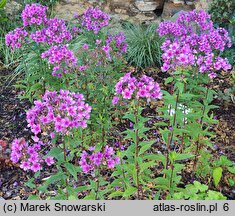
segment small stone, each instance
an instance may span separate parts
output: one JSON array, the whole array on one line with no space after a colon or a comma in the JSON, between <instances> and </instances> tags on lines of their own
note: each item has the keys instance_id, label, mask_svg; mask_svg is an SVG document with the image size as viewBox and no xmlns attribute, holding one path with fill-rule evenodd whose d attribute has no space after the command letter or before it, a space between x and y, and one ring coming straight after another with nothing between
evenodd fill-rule
<instances>
[{"instance_id":1,"label":"small stone","mask_svg":"<svg viewBox=\"0 0 235 216\"><path fill-rule=\"evenodd\" d=\"M175 4L171 2L166 2L164 5L162 16L164 18L172 17L174 15L181 11L190 11L196 8L195 7L194 5L189 5Z\"/></svg>"},{"instance_id":2,"label":"small stone","mask_svg":"<svg viewBox=\"0 0 235 216\"><path fill-rule=\"evenodd\" d=\"M123 9L114 9L114 13L115 12L119 14L127 14L127 10Z\"/></svg>"},{"instance_id":3,"label":"small stone","mask_svg":"<svg viewBox=\"0 0 235 216\"><path fill-rule=\"evenodd\" d=\"M158 4L158 3L153 1L151 2L140 1L136 1L135 4L135 6L140 10L138 11L146 12L153 11L157 8Z\"/></svg>"}]
</instances>

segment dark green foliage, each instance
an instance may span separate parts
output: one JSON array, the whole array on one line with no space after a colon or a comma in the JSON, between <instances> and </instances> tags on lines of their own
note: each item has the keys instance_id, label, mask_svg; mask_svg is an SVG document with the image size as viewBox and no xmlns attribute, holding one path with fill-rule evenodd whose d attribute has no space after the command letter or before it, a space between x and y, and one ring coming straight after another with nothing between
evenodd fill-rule
<instances>
[{"instance_id":1,"label":"dark green foliage","mask_svg":"<svg viewBox=\"0 0 235 216\"><path fill-rule=\"evenodd\" d=\"M230 23L231 18L235 16L234 7L235 9L235 1L233 0L213 0L210 6L209 11L209 12L211 15L212 20L217 23L221 26L227 27L225 26Z\"/></svg>"},{"instance_id":2,"label":"dark green foliage","mask_svg":"<svg viewBox=\"0 0 235 216\"><path fill-rule=\"evenodd\" d=\"M149 26L141 25L126 24L125 27L124 33L126 37L126 40L128 44L128 51L126 57L127 61L131 64L140 68L144 68L152 66L160 66L161 64L161 52L160 47L162 43L163 40L158 35L156 31L157 25L155 24L150 24Z\"/></svg>"}]
</instances>

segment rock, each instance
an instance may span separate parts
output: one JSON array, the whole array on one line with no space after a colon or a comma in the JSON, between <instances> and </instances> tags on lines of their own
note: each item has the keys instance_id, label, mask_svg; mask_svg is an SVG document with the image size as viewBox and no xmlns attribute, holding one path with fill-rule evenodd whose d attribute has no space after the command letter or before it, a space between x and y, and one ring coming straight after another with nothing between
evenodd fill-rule
<instances>
[{"instance_id":1,"label":"rock","mask_svg":"<svg viewBox=\"0 0 235 216\"><path fill-rule=\"evenodd\" d=\"M130 11L130 12L135 13L139 13L139 11L135 5L134 2L132 5L131 3L129 7Z\"/></svg>"},{"instance_id":2,"label":"rock","mask_svg":"<svg viewBox=\"0 0 235 216\"><path fill-rule=\"evenodd\" d=\"M129 10L130 2L126 1L121 1L115 2L117 1L114 1L110 2L110 10L114 12L116 12L114 11L118 9Z\"/></svg>"},{"instance_id":3,"label":"rock","mask_svg":"<svg viewBox=\"0 0 235 216\"><path fill-rule=\"evenodd\" d=\"M6 200L2 197L0 197L0 200Z\"/></svg>"},{"instance_id":4,"label":"rock","mask_svg":"<svg viewBox=\"0 0 235 216\"><path fill-rule=\"evenodd\" d=\"M184 13L186 12L182 10L178 12L171 17L170 20L175 22L177 18L178 18L180 14Z\"/></svg>"},{"instance_id":5,"label":"rock","mask_svg":"<svg viewBox=\"0 0 235 216\"><path fill-rule=\"evenodd\" d=\"M114 9L114 12L120 14L127 14L127 10L123 9L122 9L116 8L118 9Z\"/></svg>"},{"instance_id":6,"label":"rock","mask_svg":"<svg viewBox=\"0 0 235 216\"><path fill-rule=\"evenodd\" d=\"M183 0L171 0L171 2L173 2L175 4L185 4L185 1Z\"/></svg>"},{"instance_id":7,"label":"rock","mask_svg":"<svg viewBox=\"0 0 235 216\"><path fill-rule=\"evenodd\" d=\"M9 19L14 18L13 16L18 13L19 9L23 6L15 1L7 1L7 3L5 7L6 14L7 14Z\"/></svg>"},{"instance_id":8,"label":"rock","mask_svg":"<svg viewBox=\"0 0 235 216\"><path fill-rule=\"evenodd\" d=\"M166 2L164 5L162 16L164 18L172 17L175 14L181 11L190 11L196 8L195 7L194 5L189 5L175 4L171 2Z\"/></svg>"},{"instance_id":9,"label":"rock","mask_svg":"<svg viewBox=\"0 0 235 216\"><path fill-rule=\"evenodd\" d=\"M80 15L84 13L84 12L88 7L82 4L74 4L76 5L68 4L64 5L60 4L57 4L55 8L56 16L56 17L67 20L71 20L74 19L74 15L77 14L75 15Z\"/></svg>"},{"instance_id":10,"label":"rock","mask_svg":"<svg viewBox=\"0 0 235 216\"><path fill-rule=\"evenodd\" d=\"M195 8L195 9L199 11L200 10L202 9L207 11L209 9L210 3L213 1L211 0L196 0L195 4L194 2Z\"/></svg>"},{"instance_id":11,"label":"rock","mask_svg":"<svg viewBox=\"0 0 235 216\"><path fill-rule=\"evenodd\" d=\"M156 17L154 13L151 13L147 14L138 14L134 17L140 21L138 22L142 22L154 20Z\"/></svg>"},{"instance_id":12,"label":"rock","mask_svg":"<svg viewBox=\"0 0 235 216\"><path fill-rule=\"evenodd\" d=\"M139 11L146 12L154 11L159 5L159 3L155 1L148 2L144 1L137 1L136 0L135 5L138 9Z\"/></svg>"}]
</instances>

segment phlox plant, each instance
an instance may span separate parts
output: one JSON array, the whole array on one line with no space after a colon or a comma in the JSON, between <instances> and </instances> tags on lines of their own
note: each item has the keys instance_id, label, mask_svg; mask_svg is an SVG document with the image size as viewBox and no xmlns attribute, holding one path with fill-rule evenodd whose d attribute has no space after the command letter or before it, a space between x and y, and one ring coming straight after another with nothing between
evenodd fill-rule
<instances>
[{"instance_id":1,"label":"phlox plant","mask_svg":"<svg viewBox=\"0 0 235 216\"><path fill-rule=\"evenodd\" d=\"M113 87L118 79L122 76L125 65L123 61L123 55L127 50L127 43L125 42L125 38L122 32L120 32L116 35L108 33L108 28L110 19L109 15L103 12L99 8L90 8L80 16L75 16L75 23L72 27L73 36L83 42L82 47L75 52L77 59L77 66L76 71L79 81L76 85L84 94L88 102L92 103L93 111L91 115L91 127L89 127L93 134L97 135L95 139L99 145L104 145L107 140L106 134L112 126L111 117L110 113L112 108L111 103L113 91ZM84 143L94 142L94 140L86 139ZM70 83L73 85L74 79L71 79Z\"/></svg>"},{"instance_id":2,"label":"phlox plant","mask_svg":"<svg viewBox=\"0 0 235 216\"><path fill-rule=\"evenodd\" d=\"M65 21L57 18L47 18L47 12L48 8L39 4L33 3L31 4L27 4L21 14L22 26L17 28L10 32L5 37L5 41L7 46L11 47L12 50L20 49L23 56L23 59L15 71L19 74L23 73L23 80L20 80L16 86L25 89L25 94L22 98L29 98L32 102L32 99L38 97L45 92L46 88L51 87L54 89L58 90L67 86L64 80L55 78L64 76L74 68L76 64L76 59L72 51L68 47L67 43L72 40L72 35L66 26ZM42 59L48 58L49 64ZM47 56L53 52L53 56L49 57ZM54 66L51 73L51 65Z\"/></svg>"},{"instance_id":3,"label":"phlox plant","mask_svg":"<svg viewBox=\"0 0 235 216\"><path fill-rule=\"evenodd\" d=\"M145 75L139 78L132 77L130 72L121 77L115 88L115 95L112 101L113 105L121 104L128 108L126 113L123 118L127 119L133 123L133 129L128 129L122 133L126 134L125 135L125 139L129 140L130 144L127 150L120 152L120 156L122 163L113 174L116 179L112 182L112 187L116 187L120 188L119 190L114 192L110 194L110 197L121 196L127 198L136 193L138 199L143 199L144 195L144 190L150 190L147 186L148 183L151 178L150 177L149 168L155 164L155 160L146 160L147 152L155 141L148 141L145 134L150 128L146 127L145 124L149 119L145 117L141 116L142 111L144 108L140 106L144 102L149 102L153 100L161 99L162 95L159 84L153 80L154 79ZM125 156L128 159L124 160Z\"/></svg>"},{"instance_id":4,"label":"phlox plant","mask_svg":"<svg viewBox=\"0 0 235 216\"><path fill-rule=\"evenodd\" d=\"M167 149L164 178L158 178L157 182L160 188L167 189L170 193L169 199L174 193L181 178L175 174L184 168L181 164L176 166L175 161L182 159L189 159L194 157L193 169L198 175L198 164L200 166L205 157L210 160L211 155L208 150L213 148L210 141L214 134L210 131L210 127L218 122L214 118L211 110L218 107L210 104L213 100L213 96L216 92L209 87L217 76L219 71L232 69L228 61L220 56L226 46L231 47L231 42L228 33L224 28L214 28L209 15L204 11L198 12L194 11L186 13L182 13L175 22L169 21L162 22L157 30L160 36L166 36L165 41L162 46L163 53L162 57L164 63L162 67L162 71L169 71L170 75L166 80L165 84L170 84L170 92L164 91L164 106L159 109L163 118L168 122L159 122L156 124L162 128L160 130ZM207 174L212 174L211 170Z\"/></svg>"},{"instance_id":5,"label":"phlox plant","mask_svg":"<svg viewBox=\"0 0 235 216\"><path fill-rule=\"evenodd\" d=\"M12 148L11 159L13 163L19 163L21 168L25 171L31 171L35 173L35 178L39 177L44 165L50 166L54 165L57 171L57 173L50 176L47 181L37 189L44 193L50 185L56 182L59 183L57 188L58 192L56 199L77 199L77 194L81 188L78 182L78 175L86 174L91 176L95 174L94 178L90 180L90 185L85 189L90 191L86 198L96 199L101 198L99 192L99 187L108 184L102 178L99 172L103 169L113 169L119 162L119 157L115 156L115 150L107 145L99 151L94 147L90 146L88 150L84 149L81 142L78 138L74 139L76 135L76 130L87 128L87 122L90 117L91 107L84 102L84 98L83 94L71 92L67 90L60 90L60 92L52 91L46 91L42 99L34 102L34 106L26 112L27 118L28 126L33 134L31 143L26 142L24 138L15 139L12 144ZM26 184L35 189L34 179L30 179Z\"/></svg>"},{"instance_id":6,"label":"phlox plant","mask_svg":"<svg viewBox=\"0 0 235 216\"><path fill-rule=\"evenodd\" d=\"M34 102L34 106L26 112L27 118L28 126L33 134L31 145L23 139L17 139L13 141L12 147L11 160L15 163L19 162L22 169L26 171L30 170L36 173L36 176L38 176L42 167L45 163L49 166L53 165L55 162L58 172L57 174L50 176L49 180L44 185L39 188L43 193L46 190L48 186L56 181L60 181L60 187L65 188L64 193L59 194L67 199L72 196L69 191L69 188L72 183L69 179L71 174L76 181L77 179L77 173L81 168L72 164L72 161L76 158L76 154L79 154L79 141L76 143L72 142L74 132L79 128L87 128L87 121L90 117L91 107L84 102L84 98L83 94L71 92L67 90L60 90L60 92L52 91L46 91L42 99ZM31 187L35 186L30 179Z\"/></svg>"}]
</instances>

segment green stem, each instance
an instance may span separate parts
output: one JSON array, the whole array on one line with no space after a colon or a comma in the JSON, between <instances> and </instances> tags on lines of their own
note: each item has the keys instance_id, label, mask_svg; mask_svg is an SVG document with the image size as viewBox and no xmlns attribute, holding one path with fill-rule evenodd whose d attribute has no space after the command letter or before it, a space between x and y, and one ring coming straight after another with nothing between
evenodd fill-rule
<instances>
[{"instance_id":1,"label":"green stem","mask_svg":"<svg viewBox=\"0 0 235 216\"><path fill-rule=\"evenodd\" d=\"M138 117L140 113L139 112L139 100L137 103L137 107L135 107L135 112L134 110L135 116L135 121L137 129L135 131L136 138L136 142L135 159L136 176L137 184L137 196L138 200L141 199L140 194L140 190L142 194L142 199L143 197L143 193L140 183L139 178L139 174L140 170L138 161L139 147L139 121Z\"/></svg>"},{"instance_id":2,"label":"green stem","mask_svg":"<svg viewBox=\"0 0 235 216\"><path fill-rule=\"evenodd\" d=\"M171 188L172 186L173 178L174 166L175 165L171 164L171 170L170 183L169 187Z\"/></svg>"},{"instance_id":3,"label":"green stem","mask_svg":"<svg viewBox=\"0 0 235 216\"><path fill-rule=\"evenodd\" d=\"M64 161L66 164L67 159L67 155L65 141L63 144ZM66 200L68 200L68 196L69 198L67 189L68 187L68 180L67 177L65 181L66 185ZM68 176L68 172L65 166L65 170L66 176Z\"/></svg>"},{"instance_id":4,"label":"green stem","mask_svg":"<svg viewBox=\"0 0 235 216\"><path fill-rule=\"evenodd\" d=\"M97 176L96 174L97 180L97 185L95 193L95 200L98 200L98 195L100 183L99 179L100 169L100 165L97 169Z\"/></svg>"},{"instance_id":5,"label":"green stem","mask_svg":"<svg viewBox=\"0 0 235 216\"><path fill-rule=\"evenodd\" d=\"M200 141L200 135L198 135L198 138L196 142L196 148L194 161L193 168L195 172L196 168L196 167L198 159L199 153L201 148ZM206 106L204 101L203 107L203 110L202 115L200 121L201 129L203 129L203 120L205 113ZM205 100L207 101L209 89L206 85L206 91Z\"/></svg>"},{"instance_id":6,"label":"green stem","mask_svg":"<svg viewBox=\"0 0 235 216\"><path fill-rule=\"evenodd\" d=\"M169 158L170 148L173 138L174 132L174 128L176 124L177 109L178 107L179 97L180 93L178 89L177 93L175 106L174 111L174 113L172 127L171 133L168 134L167 152L166 169L167 167L169 162Z\"/></svg>"}]
</instances>

